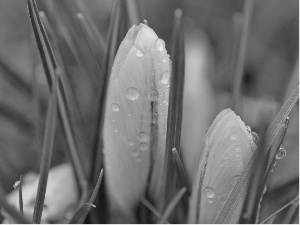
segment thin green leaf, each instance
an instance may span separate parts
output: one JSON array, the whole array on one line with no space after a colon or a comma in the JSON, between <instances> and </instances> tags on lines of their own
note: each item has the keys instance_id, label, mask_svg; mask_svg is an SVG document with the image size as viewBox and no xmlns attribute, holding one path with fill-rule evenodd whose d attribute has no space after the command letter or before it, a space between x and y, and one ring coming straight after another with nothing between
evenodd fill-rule
<instances>
[{"instance_id":1,"label":"thin green leaf","mask_svg":"<svg viewBox=\"0 0 300 225\"><path fill-rule=\"evenodd\" d=\"M122 7L124 3L118 0L115 3L111 17L110 22L109 29L107 37L107 46L106 53L103 59L102 70L100 81L101 79L100 85L101 84L98 88L97 99L95 103L95 110L94 117L95 125L94 130L92 136L92 144L91 163L90 172L92 181L95 181L95 178L103 166L101 162L102 162L102 151L103 143L101 135L103 129L105 109L105 104L107 92L109 78L114 59L119 45L121 41L120 36L122 36L122 40L127 32L124 30L124 26L121 30L122 23L124 11L124 7Z\"/></svg>"},{"instance_id":2,"label":"thin green leaf","mask_svg":"<svg viewBox=\"0 0 300 225\"><path fill-rule=\"evenodd\" d=\"M286 208L292 204L294 204L294 202L299 200L299 196L296 197L290 201L278 210L272 214L260 223L260 224L264 224L269 222L271 220L282 211Z\"/></svg>"},{"instance_id":3,"label":"thin green leaf","mask_svg":"<svg viewBox=\"0 0 300 225\"><path fill-rule=\"evenodd\" d=\"M141 203L145 205L154 215L160 219L162 218L162 216L160 212L145 198L144 197L141 199Z\"/></svg>"},{"instance_id":4,"label":"thin green leaf","mask_svg":"<svg viewBox=\"0 0 300 225\"><path fill-rule=\"evenodd\" d=\"M254 167L257 152L256 150L250 159L245 168L239 179L231 192L230 196L225 203L215 222L216 223L225 223L229 222L235 213L239 205L243 199L247 191L245 190L249 183L249 178ZM299 84L297 87L285 103L268 129L266 133L266 146L265 151L261 154L267 154L267 152L270 148L274 141L283 123L286 119L295 104L298 100L299 96Z\"/></svg>"},{"instance_id":5,"label":"thin green leaf","mask_svg":"<svg viewBox=\"0 0 300 225\"><path fill-rule=\"evenodd\" d=\"M21 215L23 215L23 196L22 191L23 179L22 175L20 175L19 182L20 182L19 185L19 207Z\"/></svg>"},{"instance_id":6,"label":"thin green leaf","mask_svg":"<svg viewBox=\"0 0 300 225\"><path fill-rule=\"evenodd\" d=\"M173 156L175 160L175 164L178 172L179 177L183 185L183 186L187 187L187 191L189 195L190 192L188 186L187 177L185 169L178 152L177 152L176 148L173 148L172 150Z\"/></svg>"},{"instance_id":7,"label":"thin green leaf","mask_svg":"<svg viewBox=\"0 0 300 225\"><path fill-rule=\"evenodd\" d=\"M31 221L30 221L21 214L10 205L7 202L5 198L5 194L1 186L0 187L0 208L2 208L13 218L16 223L25 224L31 224Z\"/></svg>"},{"instance_id":8,"label":"thin green leaf","mask_svg":"<svg viewBox=\"0 0 300 225\"><path fill-rule=\"evenodd\" d=\"M126 0L126 5L128 18L129 26L130 27L135 24L136 25L137 25L142 21L141 18L140 6L138 4L139 2L135 0Z\"/></svg>"},{"instance_id":9,"label":"thin green leaf","mask_svg":"<svg viewBox=\"0 0 300 225\"><path fill-rule=\"evenodd\" d=\"M73 217L70 221L69 223L72 224L81 224L83 223L91 208L92 207L96 207L93 203L97 195L99 188L100 187L103 175L103 169L102 169L99 176L97 183L94 189L91 197L88 203L86 203L75 213Z\"/></svg>"},{"instance_id":10,"label":"thin green leaf","mask_svg":"<svg viewBox=\"0 0 300 225\"><path fill-rule=\"evenodd\" d=\"M84 173L82 165L80 160L78 154L77 146L74 137L74 130L71 125L70 117L64 85L62 79L58 79L57 97L58 101L59 117L63 125L64 132L66 137L73 165L75 170L77 181L81 189L81 193L80 204L81 205L86 201L87 193L87 182ZM37 6L35 0L27 0L29 13L36 40L46 76L50 90L52 89L52 86L55 76L61 77L60 72L58 68L56 60L45 30L38 12Z\"/></svg>"},{"instance_id":11,"label":"thin green leaf","mask_svg":"<svg viewBox=\"0 0 300 225\"><path fill-rule=\"evenodd\" d=\"M185 63L184 48L184 43L182 21L182 9L176 9L174 13L174 29L173 33L172 56L172 74L170 84L169 104L168 109L167 131L166 140L166 174L167 178L166 180L165 199L165 203L170 201L170 200L177 190L176 184L177 180L175 169L175 163L173 157L171 157L172 149L175 148L180 153L181 128L182 122L183 97L184 81L184 67Z\"/></svg>"},{"instance_id":12,"label":"thin green leaf","mask_svg":"<svg viewBox=\"0 0 300 225\"><path fill-rule=\"evenodd\" d=\"M254 1L250 0L244 0L244 21L243 28L240 41L238 57L237 58L237 62L234 79L233 86L234 84L233 91L234 111L239 114L240 111L239 100L241 93L240 94L241 89L243 74L245 59L247 47L248 35L249 37L250 24L252 16Z\"/></svg>"},{"instance_id":13,"label":"thin green leaf","mask_svg":"<svg viewBox=\"0 0 300 225\"><path fill-rule=\"evenodd\" d=\"M54 84L48 106L48 110L46 118L45 132L43 144L42 155L40 167L40 176L37 193L36 201L34 209L33 220L34 223L40 223L44 206L44 203L47 186L48 176L50 168L53 150L54 139L56 126L57 116L57 94L56 96L57 80Z\"/></svg>"},{"instance_id":14,"label":"thin green leaf","mask_svg":"<svg viewBox=\"0 0 300 225\"><path fill-rule=\"evenodd\" d=\"M167 220L175 208L176 206L179 202L187 190L186 186L185 188L184 186L175 196L172 200L168 205L165 210L164 214L162 216L161 221L160 219L159 224L167 223L166 222Z\"/></svg>"}]
</instances>

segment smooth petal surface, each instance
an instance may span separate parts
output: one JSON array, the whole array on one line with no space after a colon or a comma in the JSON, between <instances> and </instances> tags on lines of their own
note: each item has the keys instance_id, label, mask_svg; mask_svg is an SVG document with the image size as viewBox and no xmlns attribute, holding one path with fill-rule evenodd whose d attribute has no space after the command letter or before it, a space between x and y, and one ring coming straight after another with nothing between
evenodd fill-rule
<instances>
[{"instance_id":1,"label":"smooth petal surface","mask_svg":"<svg viewBox=\"0 0 300 225\"><path fill-rule=\"evenodd\" d=\"M202 155L199 162L194 183L192 197L198 199L197 205L191 205L191 207L197 207L196 221L199 223L213 223L217 217L236 182L256 147L252 137L250 128L245 126L244 122L230 109L226 109L219 113L210 127L207 131ZM197 188L195 188L200 185L203 185Z\"/></svg>"},{"instance_id":2,"label":"smooth petal surface","mask_svg":"<svg viewBox=\"0 0 300 225\"><path fill-rule=\"evenodd\" d=\"M169 86L170 74L170 61L169 56L166 51L164 41L158 38L154 31L143 23L138 26L133 26L128 32L117 53L113 67L108 90L104 129L104 151L105 163L106 185L112 210L121 212L129 215L133 213L141 197L145 194L146 188L148 182L156 184L160 180L162 164L164 162L166 129L166 125L168 110Z\"/></svg>"}]
</instances>

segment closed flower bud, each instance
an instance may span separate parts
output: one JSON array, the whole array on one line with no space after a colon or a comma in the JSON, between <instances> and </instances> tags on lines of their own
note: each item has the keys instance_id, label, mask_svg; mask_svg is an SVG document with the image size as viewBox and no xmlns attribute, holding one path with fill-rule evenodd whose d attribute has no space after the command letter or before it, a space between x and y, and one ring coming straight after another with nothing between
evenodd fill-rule
<instances>
[{"instance_id":1,"label":"closed flower bud","mask_svg":"<svg viewBox=\"0 0 300 225\"><path fill-rule=\"evenodd\" d=\"M246 127L243 121L230 109L225 109L216 117L206 134L203 150L197 169L192 197L199 199L197 206L190 206L193 207L197 207L198 214L196 221L200 223L213 223L217 217L229 195L256 147L251 132L250 127ZM196 191L197 182L203 185Z\"/></svg>"},{"instance_id":2,"label":"closed flower bud","mask_svg":"<svg viewBox=\"0 0 300 225\"><path fill-rule=\"evenodd\" d=\"M170 60L165 48L165 44L163 40L158 38L154 31L146 25L140 24L141 25L131 27L120 46L115 59L111 74L107 96L104 130L103 136L104 140L104 150L106 182L106 189L108 193L111 209L128 215L133 214L140 200L145 193L148 182L153 183L158 184L160 179L162 166L164 162L166 132L169 94L170 70Z\"/></svg>"}]
</instances>

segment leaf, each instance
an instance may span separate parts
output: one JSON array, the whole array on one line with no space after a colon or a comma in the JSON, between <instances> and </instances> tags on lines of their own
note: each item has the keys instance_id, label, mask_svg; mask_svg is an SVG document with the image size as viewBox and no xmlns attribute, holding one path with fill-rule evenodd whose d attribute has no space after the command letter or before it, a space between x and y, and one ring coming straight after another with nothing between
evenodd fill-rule
<instances>
[{"instance_id":1,"label":"leaf","mask_svg":"<svg viewBox=\"0 0 300 225\"><path fill-rule=\"evenodd\" d=\"M56 96L57 81L54 82L52 91L48 106L48 113L47 111L45 130L43 145L41 160L40 169L40 176L37 193L36 201L34 209L33 220L34 223L40 224L44 205L48 176L52 158L54 138L57 118L57 94Z\"/></svg>"},{"instance_id":2,"label":"leaf","mask_svg":"<svg viewBox=\"0 0 300 225\"><path fill-rule=\"evenodd\" d=\"M80 204L84 204L82 203L85 202L87 193L87 181L85 177L82 165L80 160L78 154L77 146L74 137L74 130L69 119L70 117L70 113L68 107L66 95L64 89L64 85L62 79L58 79L57 96L58 107L59 117L62 123L64 131L67 141L72 161L79 185L81 189L81 195ZM54 80L56 76L60 77L60 71L59 69L49 41L38 12L37 6L35 0L27 0L29 13L36 40L43 65L49 88L52 89L52 85Z\"/></svg>"},{"instance_id":3,"label":"leaf","mask_svg":"<svg viewBox=\"0 0 300 225\"><path fill-rule=\"evenodd\" d=\"M86 203L78 210L77 211L72 218L69 223L70 224L82 224L84 221L89 212L92 207L96 208L96 207L93 203L95 199L101 183L103 175L103 170L101 170L98 180L91 197L88 203Z\"/></svg>"},{"instance_id":4,"label":"leaf","mask_svg":"<svg viewBox=\"0 0 300 225\"><path fill-rule=\"evenodd\" d=\"M159 224L161 224L166 223L166 222L168 218L171 214L175 208L178 203L181 199L187 190L187 188L183 187L185 188L183 188L176 194L172 200L168 205L166 208L166 209L163 215L162 216L161 221L160 219Z\"/></svg>"}]
</instances>

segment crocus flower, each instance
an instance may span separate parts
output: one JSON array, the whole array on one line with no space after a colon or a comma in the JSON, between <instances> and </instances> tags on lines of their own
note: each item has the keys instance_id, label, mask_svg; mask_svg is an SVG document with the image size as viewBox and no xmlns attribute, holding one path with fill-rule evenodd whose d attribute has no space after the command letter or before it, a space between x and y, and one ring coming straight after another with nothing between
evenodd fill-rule
<instances>
[{"instance_id":1,"label":"crocus flower","mask_svg":"<svg viewBox=\"0 0 300 225\"><path fill-rule=\"evenodd\" d=\"M117 212L124 215L133 215L140 200L146 192L153 193L153 199L158 198L159 194L159 189L162 179L162 170L164 161L169 92L170 70L170 60L165 48L165 44L163 40L159 38L151 28L141 23L140 25L131 27L120 46L114 61L109 84L105 117L104 132L103 130L106 183L106 187L109 197L111 211Z\"/></svg>"},{"instance_id":2,"label":"crocus flower","mask_svg":"<svg viewBox=\"0 0 300 225\"><path fill-rule=\"evenodd\" d=\"M194 180L193 191L191 198L191 202L190 207L196 207L197 215L189 215L189 218L195 222L200 223L214 223L225 202L251 156L256 147L256 145L252 136L250 127L246 127L243 121L230 109L226 109L219 113L208 130L206 134L204 145ZM196 202L192 200L194 198L198 199L197 205L192 205ZM240 208L236 213L239 214L241 210ZM199 188L196 187L200 184ZM236 224L238 221L234 221Z\"/></svg>"}]
</instances>

